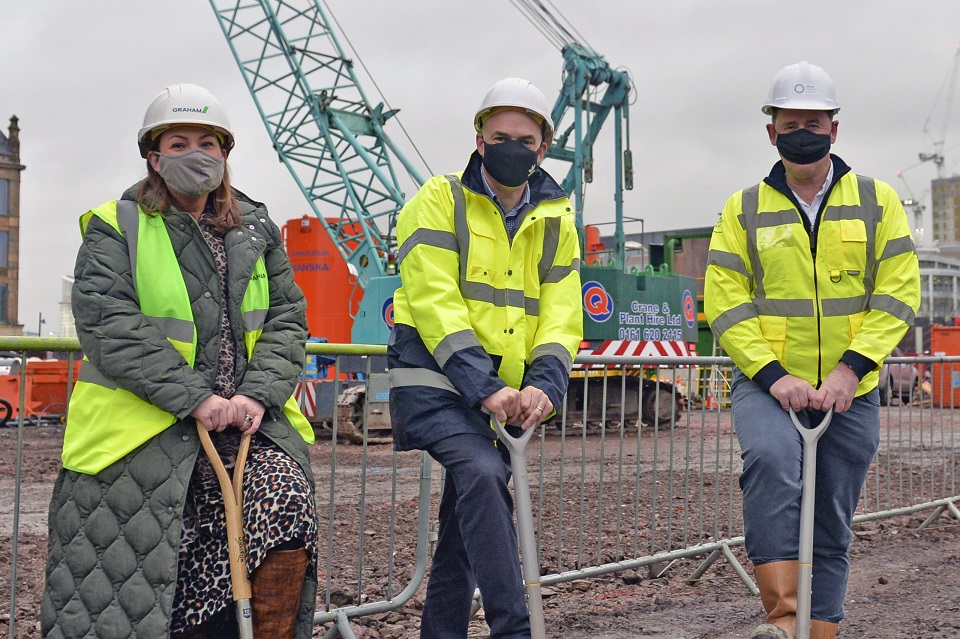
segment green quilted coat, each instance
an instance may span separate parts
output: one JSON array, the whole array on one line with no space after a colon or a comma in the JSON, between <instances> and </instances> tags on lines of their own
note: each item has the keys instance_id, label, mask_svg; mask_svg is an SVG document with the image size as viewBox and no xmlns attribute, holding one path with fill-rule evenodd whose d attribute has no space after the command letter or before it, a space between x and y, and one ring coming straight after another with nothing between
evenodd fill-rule
<instances>
[{"instance_id":1,"label":"green quilted coat","mask_svg":"<svg viewBox=\"0 0 960 639\"><path fill-rule=\"evenodd\" d=\"M201 449L191 411L212 392L217 369L221 293L214 259L191 215L169 210L164 217L181 266L197 328L197 355L194 369L189 369L175 350L161 347L137 306L126 242L113 228L98 218L91 220L76 260L73 309L83 352L99 370L125 388L179 418L175 424L96 476L61 470L55 485L49 511L49 550L41 618L42 636L52 638L155 639L168 637L176 583L182 511L194 463ZM246 235L252 232L267 242L264 259L270 279L271 307L252 362L246 362L239 320L233 323L237 357L237 393L255 397L268 408L258 432L270 438L303 468L313 490L308 445L282 415L280 408L293 391L305 357L306 326L304 297L293 280L291 265L283 250L279 229L270 219L264 206L238 192L244 225L225 234L228 261L231 321L238 317L243 288L232 274L249 273L259 253ZM302 589L297 639L311 638L316 592L316 561L315 557ZM125 193L122 199L135 199L136 185Z\"/></svg>"}]
</instances>

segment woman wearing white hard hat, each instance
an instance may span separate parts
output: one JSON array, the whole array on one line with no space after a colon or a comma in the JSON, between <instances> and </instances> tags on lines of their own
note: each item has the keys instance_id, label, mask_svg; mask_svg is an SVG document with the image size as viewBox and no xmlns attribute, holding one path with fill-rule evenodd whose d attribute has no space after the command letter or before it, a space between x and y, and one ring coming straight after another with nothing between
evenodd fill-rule
<instances>
[{"instance_id":1,"label":"woman wearing white hard hat","mask_svg":"<svg viewBox=\"0 0 960 639\"><path fill-rule=\"evenodd\" d=\"M236 629L222 491L213 467L202 450L197 428L207 431L228 470L237 466L242 436L252 436L243 475L242 522L252 594L253 631L257 637L310 638L316 589L317 529L308 448L314 433L291 399L305 356L305 300L295 283L279 232L264 206L231 187L226 160L235 140L223 106L209 91L193 84L170 85L151 102L137 138L148 176L121 196L81 216L82 245L78 254L72 299L77 331L86 358L69 406L61 471L52 496L46 590L41 615L42 636L229 637Z\"/></svg>"}]
</instances>

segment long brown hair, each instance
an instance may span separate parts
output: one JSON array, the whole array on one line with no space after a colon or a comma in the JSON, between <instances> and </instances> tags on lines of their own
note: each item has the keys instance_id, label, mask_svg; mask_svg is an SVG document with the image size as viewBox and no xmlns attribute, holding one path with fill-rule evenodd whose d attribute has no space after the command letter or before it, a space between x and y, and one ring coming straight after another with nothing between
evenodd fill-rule
<instances>
[{"instance_id":1,"label":"long brown hair","mask_svg":"<svg viewBox=\"0 0 960 639\"><path fill-rule=\"evenodd\" d=\"M229 167L225 163L222 183L207 197L213 197L213 218L209 220L209 226L218 233L222 234L241 225L241 220L238 202L230 185L230 178ZM148 176L141 182L137 197L138 204L148 215L161 214L172 206L174 202L166 183L154 169L148 159L146 163Z\"/></svg>"}]
</instances>

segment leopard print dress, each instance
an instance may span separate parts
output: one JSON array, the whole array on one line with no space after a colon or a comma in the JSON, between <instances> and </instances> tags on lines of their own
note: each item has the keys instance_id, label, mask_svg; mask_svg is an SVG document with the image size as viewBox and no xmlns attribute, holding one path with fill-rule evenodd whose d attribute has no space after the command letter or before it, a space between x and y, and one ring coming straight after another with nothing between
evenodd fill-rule
<instances>
[{"instance_id":1,"label":"leopard print dress","mask_svg":"<svg viewBox=\"0 0 960 639\"><path fill-rule=\"evenodd\" d=\"M177 585L170 631L175 632L233 613L225 517L220 486L212 465L201 449L188 489L184 511L179 557ZM316 566L318 531L309 485L302 470L297 463L267 438L253 435L244 473L243 504L247 567L251 573L263 560L268 550L286 542L298 539L306 544L311 566ZM220 320L221 335L217 374L214 393L229 399L235 392L234 368L236 355L228 310L224 304ZM227 290L227 259L223 238L207 226L208 210L200 218L201 232L215 259L224 298ZM212 432L211 437L228 471L233 472L240 440L240 431L230 428L221 433Z\"/></svg>"}]
</instances>

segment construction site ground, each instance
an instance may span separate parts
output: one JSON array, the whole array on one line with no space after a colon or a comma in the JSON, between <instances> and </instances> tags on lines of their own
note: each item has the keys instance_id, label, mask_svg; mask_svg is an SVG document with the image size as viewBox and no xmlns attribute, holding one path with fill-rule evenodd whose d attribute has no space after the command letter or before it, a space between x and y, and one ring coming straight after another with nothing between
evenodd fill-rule
<instances>
[{"instance_id":1,"label":"construction site ground","mask_svg":"<svg viewBox=\"0 0 960 639\"><path fill-rule=\"evenodd\" d=\"M663 639L728 639L748 637L752 628L762 620L759 598L751 595L726 561L717 561L695 585L687 581L701 559L688 560L555 585L544 589L547 636L569 639L622 639L644 637ZM838 637L872 639L960 638L960 523L946 513L925 529L918 528L929 512L856 525L852 554L852 567L846 601L846 615ZM58 469L63 430L61 426L26 426L23 430L22 476L16 610L16 638L33 639L39 638L38 616L42 593L46 547L46 509ZM0 428L0 631L5 635L10 613L10 575L15 463L17 455L17 428ZM393 639L417 638L424 587L399 610L353 620L352 629L358 637ZM370 516L363 531L371 540L387 538L390 519ZM327 472L331 441L318 440L313 458L317 476ZM362 454L359 445L338 445L337 464L348 465ZM392 453L390 445L370 446L366 454L388 465ZM332 545L348 565L357 551L349 543ZM472 638L489 635L481 614L469 627ZM397 526L410 524L403 517L414 518L415 506L398 520ZM739 559L750 570L742 548L734 549ZM600 437L587 436L588 446L600 445ZM413 555L413 548L401 547L396 554ZM320 636L328 628L317 627L314 636Z\"/></svg>"}]
</instances>

